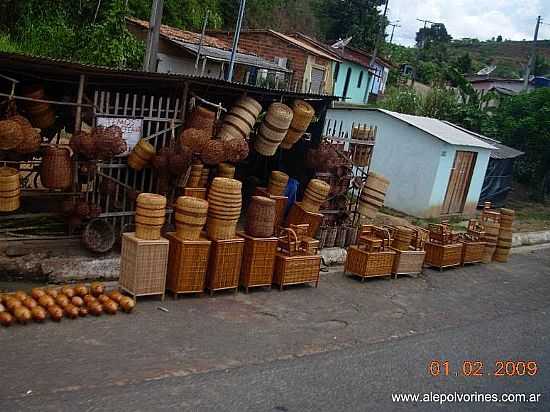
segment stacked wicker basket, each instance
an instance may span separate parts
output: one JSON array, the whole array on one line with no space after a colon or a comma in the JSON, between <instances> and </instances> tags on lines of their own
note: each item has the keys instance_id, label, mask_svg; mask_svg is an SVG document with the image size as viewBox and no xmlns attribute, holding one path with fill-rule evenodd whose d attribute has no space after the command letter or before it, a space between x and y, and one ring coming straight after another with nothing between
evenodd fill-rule
<instances>
[{"instance_id":1,"label":"stacked wicker basket","mask_svg":"<svg viewBox=\"0 0 550 412\"><path fill-rule=\"evenodd\" d=\"M428 232L418 227L411 227L399 226L391 229L393 237L392 244L392 248L396 253L392 271L395 276L400 275L413 275L421 273L423 268L426 252L424 249L426 241L428 240Z\"/></svg>"},{"instance_id":2,"label":"stacked wicker basket","mask_svg":"<svg viewBox=\"0 0 550 412\"><path fill-rule=\"evenodd\" d=\"M425 261L426 265L438 268L441 270L449 267L460 266L462 263L462 259L463 243L460 242L457 234L453 232L450 226L446 223L440 224L431 224L429 227L429 240L426 244L426 257Z\"/></svg>"},{"instance_id":3,"label":"stacked wicker basket","mask_svg":"<svg viewBox=\"0 0 550 412\"><path fill-rule=\"evenodd\" d=\"M374 218L379 210L384 204L385 196L390 183L387 179L380 175L371 172L368 175L366 183L360 195L359 208L359 213L368 218Z\"/></svg>"},{"instance_id":4,"label":"stacked wicker basket","mask_svg":"<svg viewBox=\"0 0 550 412\"><path fill-rule=\"evenodd\" d=\"M503 263L508 261L509 256L512 243L512 228L515 214L514 210L508 209L501 209L500 212L501 215L499 233L496 248L493 258L494 261L501 262Z\"/></svg>"},{"instance_id":5,"label":"stacked wicker basket","mask_svg":"<svg viewBox=\"0 0 550 412\"><path fill-rule=\"evenodd\" d=\"M481 223L484 228L484 235L483 240L486 244L483 259L482 258L483 263L490 263L493 259L496 249L498 241L500 229L500 222L501 216L499 212L485 208L481 215Z\"/></svg>"},{"instance_id":6,"label":"stacked wicker basket","mask_svg":"<svg viewBox=\"0 0 550 412\"><path fill-rule=\"evenodd\" d=\"M265 156L273 156L276 152L279 146L285 138L291 124L293 116L293 112L291 108L281 103L272 103L269 107L265 118L262 123L255 143L255 148L258 153Z\"/></svg>"},{"instance_id":7,"label":"stacked wicker basket","mask_svg":"<svg viewBox=\"0 0 550 412\"><path fill-rule=\"evenodd\" d=\"M20 177L18 171L15 169L6 167L2 167L0 170L0 212L12 212L16 210L20 207Z\"/></svg>"}]
</instances>

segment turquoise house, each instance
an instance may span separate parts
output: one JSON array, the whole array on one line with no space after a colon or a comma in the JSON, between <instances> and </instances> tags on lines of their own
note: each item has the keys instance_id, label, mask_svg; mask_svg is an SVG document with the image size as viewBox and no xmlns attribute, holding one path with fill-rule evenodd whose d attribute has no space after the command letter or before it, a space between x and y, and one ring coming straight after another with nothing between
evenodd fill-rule
<instances>
[{"instance_id":1,"label":"turquoise house","mask_svg":"<svg viewBox=\"0 0 550 412\"><path fill-rule=\"evenodd\" d=\"M333 71L334 75L334 95L342 97L346 103L359 104L366 104L368 100L368 91L371 79L371 73L368 68L352 61L343 59L342 62L338 62L334 63Z\"/></svg>"}]
</instances>

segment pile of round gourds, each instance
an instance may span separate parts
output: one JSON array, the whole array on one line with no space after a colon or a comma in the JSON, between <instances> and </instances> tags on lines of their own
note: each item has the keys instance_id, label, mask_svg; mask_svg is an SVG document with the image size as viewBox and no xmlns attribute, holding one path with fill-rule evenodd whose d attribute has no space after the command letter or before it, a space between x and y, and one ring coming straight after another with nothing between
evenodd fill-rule
<instances>
[{"instance_id":1,"label":"pile of round gourds","mask_svg":"<svg viewBox=\"0 0 550 412\"><path fill-rule=\"evenodd\" d=\"M0 322L2 326L8 327L15 323L26 324L32 321L42 323L49 317L52 321L59 322L63 317L74 319L89 315L99 316L104 313L115 315L119 309L129 314L135 307L135 301L131 298L123 295L117 290L107 293L103 284L99 282L94 282L88 287L84 285L66 286L59 288L33 288L30 295L23 291L18 291L13 294L0 295Z\"/></svg>"}]
</instances>

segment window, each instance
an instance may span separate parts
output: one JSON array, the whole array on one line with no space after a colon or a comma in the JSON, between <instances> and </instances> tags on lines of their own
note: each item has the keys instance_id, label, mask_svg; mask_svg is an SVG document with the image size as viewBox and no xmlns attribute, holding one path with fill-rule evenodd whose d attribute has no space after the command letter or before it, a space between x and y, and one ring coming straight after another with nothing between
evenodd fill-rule
<instances>
[{"instance_id":1,"label":"window","mask_svg":"<svg viewBox=\"0 0 550 412\"><path fill-rule=\"evenodd\" d=\"M344 88L343 94L344 100L347 96L348 88L349 88L349 84L351 76L351 68L348 68L346 76Z\"/></svg>"},{"instance_id":2,"label":"window","mask_svg":"<svg viewBox=\"0 0 550 412\"><path fill-rule=\"evenodd\" d=\"M363 71L361 71L359 75L358 81L357 88L361 88L363 77Z\"/></svg>"},{"instance_id":3,"label":"window","mask_svg":"<svg viewBox=\"0 0 550 412\"><path fill-rule=\"evenodd\" d=\"M321 68L314 67L312 68L311 77L311 81L310 88L309 92L313 93L317 93L321 94L323 92L325 76L325 71Z\"/></svg>"},{"instance_id":4,"label":"window","mask_svg":"<svg viewBox=\"0 0 550 412\"><path fill-rule=\"evenodd\" d=\"M338 61L335 66L334 75L334 82L336 83L337 81L340 67L340 63Z\"/></svg>"}]
</instances>

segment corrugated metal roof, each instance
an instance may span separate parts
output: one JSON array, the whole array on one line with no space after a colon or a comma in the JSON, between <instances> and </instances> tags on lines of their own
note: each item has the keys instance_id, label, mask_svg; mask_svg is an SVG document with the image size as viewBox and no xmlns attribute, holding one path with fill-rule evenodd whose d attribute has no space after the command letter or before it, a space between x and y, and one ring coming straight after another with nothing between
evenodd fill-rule
<instances>
[{"instance_id":1,"label":"corrugated metal roof","mask_svg":"<svg viewBox=\"0 0 550 412\"><path fill-rule=\"evenodd\" d=\"M454 145L475 147L493 150L496 149L493 145L489 144L482 140L475 137L471 134L463 131L443 121L431 118L411 115L394 112L382 109L376 109L379 111L419 129L447 143Z\"/></svg>"},{"instance_id":2,"label":"corrugated metal roof","mask_svg":"<svg viewBox=\"0 0 550 412\"><path fill-rule=\"evenodd\" d=\"M274 62L270 62L258 56L238 52L236 55L236 63L239 64L256 67L273 71L283 72L288 73L292 71L289 69L279 66ZM226 62L230 62L231 51L208 46L203 46L201 49L201 56L207 56L208 59ZM196 55L198 53L199 45L195 44L185 43L174 39L170 41L176 44Z\"/></svg>"},{"instance_id":3,"label":"corrugated metal roof","mask_svg":"<svg viewBox=\"0 0 550 412\"><path fill-rule=\"evenodd\" d=\"M524 155L524 153L514 148L507 146L503 144L499 141L468 130L450 122L444 122L450 125L472 135L481 140L497 148L491 152L490 157L494 159L509 159L518 157Z\"/></svg>"},{"instance_id":4,"label":"corrugated metal roof","mask_svg":"<svg viewBox=\"0 0 550 412\"><path fill-rule=\"evenodd\" d=\"M305 42L299 40L295 38L273 30L269 30L269 32L282 39L290 43L308 51L321 57L334 61L339 61L341 60L329 54L317 47L315 47Z\"/></svg>"},{"instance_id":5,"label":"corrugated metal roof","mask_svg":"<svg viewBox=\"0 0 550 412\"><path fill-rule=\"evenodd\" d=\"M306 99L327 100L338 100L340 97L329 95L322 95L311 93L294 92L286 90L273 89L227 81L222 79L171 73L156 73L130 69L122 69L75 62L67 60L40 56L0 52L0 66L5 73L23 73L30 70L43 73L47 72L49 76L54 75L65 76L67 81L69 76L73 76L75 81L78 81L78 75L83 74L98 81L100 79L111 79L120 78L131 79L140 84L144 84L148 81L158 81L167 86L172 82L180 82L189 81L195 84L210 86L218 86L228 89L267 94L278 95L283 94L289 97Z\"/></svg>"}]
</instances>

